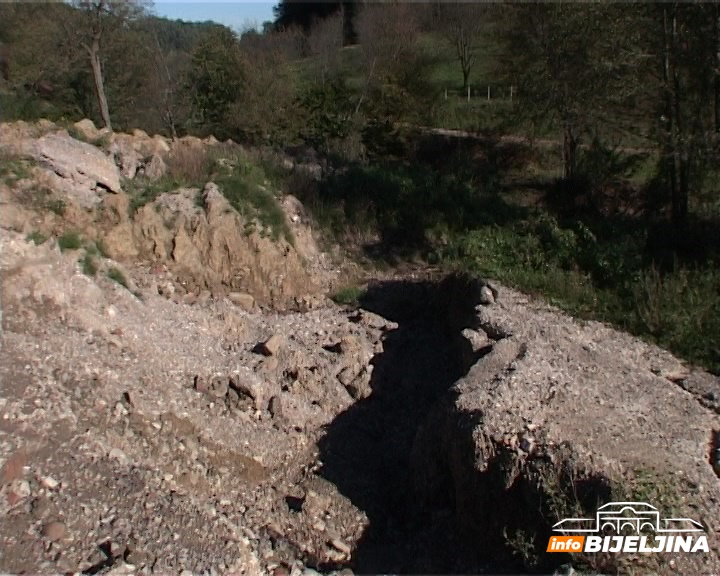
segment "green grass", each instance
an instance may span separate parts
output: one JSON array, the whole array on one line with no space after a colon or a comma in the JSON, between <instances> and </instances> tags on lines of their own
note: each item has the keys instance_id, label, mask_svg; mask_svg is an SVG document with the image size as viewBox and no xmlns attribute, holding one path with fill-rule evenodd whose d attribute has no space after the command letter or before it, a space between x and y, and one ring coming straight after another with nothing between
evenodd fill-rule
<instances>
[{"instance_id":1,"label":"green grass","mask_svg":"<svg viewBox=\"0 0 720 576\"><path fill-rule=\"evenodd\" d=\"M27 235L26 240L33 243L37 245L41 245L47 241L47 236L42 233L38 231L34 231Z\"/></svg>"},{"instance_id":2,"label":"green grass","mask_svg":"<svg viewBox=\"0 0 720 576\"><path fill-rule=\"evenodd\" d=\"M595 226L596 233L578 222L562 225L544 212L512 225L481 227L455 237L435 255L437 260L493 278L532 294L541 295L551 303L578 317L604 321L654 342L687 359L720 374L720 269L711 262L700 266L678 261L663 268L644 255L645 238L641 232L624 231L618 227L603 234Z\"/></svg>"},{"instance_id":3,"label":"green grass","mask_svg":"<svg viewBox=\"0 0 720 576\"><path fill-rule=\"evenodd\" d=\"M102 239L100 239L93 242L87 244L85 248L87 253L88 254L94 257L98 257L109 258L107 251Z\"/></svg>"},{"instance_id":4,"label":"green grass","mask_svg":"<svg viewBox=\"0 0 720 576\"><path fill-rule=\"evenodd\" d=\"M354 307L358 306L361 300L365 295L367 291L362 287L351 285L352 286L343 287L331 296L332 300L339 305L354 306Z\"/></svg>"},{"instance_id":5,"label":"green grass","mask_svg":"<svg viewBox=\"0 0 720 576\"><path fill-rule=\"evenodd\" d=\"M161 195L183 187L184 184L171 178L163 178L153 182L137 179L123 183L123 185L131 197L128 207L129 214L131 217L141 208L157 199Z\"/></svg>"},{"instance_id":6,"label":"green grass","mask_svg":"<svg viewBox=\"0 0 720 576\"><path fill-rule=\"evenodd\" d=\"M246 219L246 231L253 221L258 221L263 228L269 231L272 238L276 240L282 237L290 244L294 244L294 240L285 215L274 194L269 188L271 184L262 168L249 163L240 163L230 167L215 179L222 193L233 207Z\"/></svg>"},{"instance_id":7,"label":"green grass","mask_svg":"<svg viewBox=\"0 0 720 576\"><path fill-rule=\"evenodd\" d=\"M127 279L126 278L122 271L115 267L110 267L107 272L107 277L111 280L122 286L127 289L128 287Z\"/></svg>"},{"instance_id":8,"label":"green grass","mask_svg":"<svg viewBox=\"0 0 720 576\"><path fill-rule=\"evenodd\" d=\"M2 152L0 154L0 179L10 187L19 181L30 177L30 161Z\"/></svg>"},{"instance_id":9,"label":"green grass","mask_svg":"<svg viewBox=\"0 0 720 576\"><path fill-rule=\"evenodd\" d=\"M80 235L76 232L67 232L58 238L58 245L61 251L72 250L79 250L82 246L82 240Z\"/></svg>"}]
</instances>

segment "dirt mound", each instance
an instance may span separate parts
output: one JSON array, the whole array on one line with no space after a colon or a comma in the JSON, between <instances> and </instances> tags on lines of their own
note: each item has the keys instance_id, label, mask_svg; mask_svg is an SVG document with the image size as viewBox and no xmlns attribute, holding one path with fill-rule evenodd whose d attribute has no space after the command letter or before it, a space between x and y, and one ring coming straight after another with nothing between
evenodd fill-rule
<instances>
[{"instance_id":1,"label":"dirt mound","mask_svg":"<svg viewBox=\"0 0 720 576\"><path fill-rule=\"evenodd\" d=\"M350 546L367 521L361 511L313 476L314 446L323 428L351 404L372 375L371 357L392 324L380 319L351 319L339 308L327 308L303 314L269 315L243 312L228 301L211 299L191 305L174 302L148 290L132 292L104 275L116 263L103 260L95 278L82 273L77 253L62 253L49 243L38 247L12 232L0 231L3 319L0 376L3 382L0 448L3 463L0 512L6 520L0 529L3 571L99 571L131 564L138 570L259 573L278 567L348 561ZM287 506L300 492L305 503L300 513ZM129 286L144 284L136 268L126 280Z\"/></svg>"}]
</instances>

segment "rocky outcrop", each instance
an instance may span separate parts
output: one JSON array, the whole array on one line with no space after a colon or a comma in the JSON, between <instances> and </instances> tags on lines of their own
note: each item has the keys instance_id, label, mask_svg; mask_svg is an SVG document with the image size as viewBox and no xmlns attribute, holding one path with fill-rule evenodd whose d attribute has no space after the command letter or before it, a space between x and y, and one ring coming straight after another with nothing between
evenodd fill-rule
<instances>
[{"instance_id":1,"label":"rocky outcrop","mask_svg":"<svg viewBox=\"0 0 720 576\"><path fill-rule=\"evenodd\" d=\"M719 567L718 546L720 485L710 462L710 437L720 426L720 417L677 383L709 376L703 373L694 374L668 353L596 322L579 322L546 305L535 302L514 291L503 289L498 304L477 307L476 330L488 335L492 346L453 387L449 398L433 412L419 432L414 447L415 482L420 497L429 502L452 495L460 529L476 540L503 547L518 530L524 530L539 550L545 549L552 524L580 510L592 518L599 502L655 498L661 513L697 519L707 527L710 554L674 554L671 565L644 565L651 570L688 573ZM590 564L596 569L607 570L615 568Z\"/></svg>"},{"instance_id":2,"label":"rocky outcrop","mask_svg":"<svg viewBox=\"0 0 720 576\"><path fill-rule=\"evenodd\" d=\"M121 192L120 175L114 161L96 147L74 139L64 134L49 134L38 139L30 150L31 156L37 160L40 164L48 167L60 177L73 183L73 187L68 189L76 192L100 188L115 193Z\"/></svg>"},{"instance_id":3,"label":"rocky outcrop","mask_svg":"<svg viewBox=\"0 0 720 576\"><path fill-rule=\"evenodd\" d=\"M206 289L217 295L232 293L249 295L253 303L246 297L240 307L252 307L254 303L279 309L291 308L297 306L297 298L320 293L320 287L306 269L304 261L294 248L283 238L275 240L261 229L248 229L247 223L229 203L215 184L210 183L202 191L195 189L184 189L160 196L157 200L139 209L131 221L121 206L117 211L122 220L109 231L103 242L111 257L122 260L138 257L168 264L181 280L185 290L196 294Z\"/></svg>"},{"instance_id":4,"label":"rocky outcrop","mask_svg":"<svg viewBox=\"0 0 720 576\"><path fill-rule=\"evenodd\" d=\"M139 181L134 187L151 186L149 182L165 176L169 160L207 162L205 146L217 146L217 141L186 137L171 143L161 136L150 137L142 131L126 134L97 130L91 121L81 121L73 127L82 138L95 142L97 146L75 139L52 123L31 125L22 122L0 125L1 148L22 158L31 158L35 161L22 160L29 175L13 187L0 189L0 202L4 207L0 221L9 228L27 233L40 232L47 236L80 231L85 238L102 242L112 258L128 263L138 259L149 260L164 266L173 276L175 298L194 298L206 290L219 297L230 293L241 308L253 309L257 306L308 310L323 303L322 291L331 263L318 248L301 204L290 196L281 202L292 237L276 239L256 221L241 216L223 196L217 186L210 184L203 189L181 189L163 195L138 209L131 205L140 202L120 189L120 178ZM198 174L207 168L199 165Z\"/></svg>"}]
</instances>

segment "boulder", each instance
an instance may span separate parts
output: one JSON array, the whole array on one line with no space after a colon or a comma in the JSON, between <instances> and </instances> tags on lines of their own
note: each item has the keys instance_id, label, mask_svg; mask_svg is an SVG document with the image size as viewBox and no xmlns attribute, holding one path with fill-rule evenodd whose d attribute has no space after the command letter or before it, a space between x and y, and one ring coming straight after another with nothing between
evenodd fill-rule
<instances>
[{"instance_id":1,"label":"boulder","mask_svg":"<svg viewBox=\"0 0 720 576\"><path fill-rule=\"evenodd\" d=\"M145 166L144 173L149 180L155 181L163 177L167 171L167 166L161 155L157 153L154 153L150 160Z\"/></svg>"},{"instance_id":2,"label":"boulder","mask_svg":"<svg viewBox=\"0 0 720 576\"><path fill-rule=\"evenodd\" d=\"M63 179L69 180L76 185L88 190L92 190L98 186L114 193L122 192L120 181L120 174L112 159L105 154L95 146L73 139L68 134L58 133L44 136L36 140L32 147L31 154L40 164L47 167Z\"/></svg>"},{"instance_id":3,"label":"boulder","mask_svg":"<svg viewBox=\"0 0 720 576\"><path fill-rule=\"evenodd\" d=\"M86 118L75 123L74 127L88 142L95 142L99 140L109 132L108 128L98 129L92 120Z\"/></svg>"},{"instance_id":4,"label":"boulder","mask_svg":"<svg viewBox=\"0 0 720 576\"><path fill-rule=\"evenodd\" d=\"M108 152L113 156L117 165L120 169L124 177L128 179L134 179L137 173L142 164L142 156L135 148L130 140L124 135L113 138L112 142L108 148Z\"/></svg>"},{"instance_id":5,"label":"boulder","mask_svg":"<svg viewBox=\"0 0 720 576\"><path fill-rule=\"evenodd\" d=\"M256 348L258 352L266 356L276 356L280 351L283 347L285 343L284 337L278 334L275 334L263 342L258 344Z\"/></svg>"}]
</instances>

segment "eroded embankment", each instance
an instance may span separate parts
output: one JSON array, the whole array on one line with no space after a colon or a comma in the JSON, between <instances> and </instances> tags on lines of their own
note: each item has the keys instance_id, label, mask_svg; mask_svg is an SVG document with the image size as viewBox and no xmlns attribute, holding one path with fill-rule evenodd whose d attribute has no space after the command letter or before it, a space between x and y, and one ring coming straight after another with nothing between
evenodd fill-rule
<instances>
[{"instance_id":1,"label":"eroded embankment","mask_svg":"<svg viewBox=\"0 0 720 576\"><path fill-rule=\"evenodd\" d=\"M717 416L676 384L679 370L685 370L683 383L696 377L668 353L597 323L581 323L513 291L504 289L498 303L480 306L482 282L454 276L437 283L388 282L372 285L364 306L399 323L397 330L387 335L383 353L375 357L371 395L334 420L320 444L323 475L368 516L371 524L354 551L352 565L358 572L444 573L551 571L568 562L611 574L633 568L661 572L718 565L714 544L717 480L708 460L708 432L717 428ZM613 501L642 501L658 507L661 515L696 518L707 528L711 552L688 555L548 554L544 551L555 523L567 517L593 518L599 505Z\"/></svg>"},{"instance_id":2,"label":"eroded embankment","mask_svg":"<svg viewBox=\"0 0 720 576\"><path fill-rule=\"evenodd\" d=\"M488 372L500 372L522 352L521 347L490 325L480 328L475 307L480 303L483 282L460 276L451 276L440 282L391 281L371 284L362 306L397 323L398 328L385 336L383 352L373 359L372 395L354 405L332 422L320 444L321 475L368 515L369 527L353 553L352 567L360 573L469 573L521 569L524 565L503 533L521 505L498 509L494 501L504 486L500 474L473 475L476 454L472 429L481 422L472 414L458 416L452 408L455 396L451 389L474 366L483 365ZM483 509L476 521L482 529L477 530L464 508ZM516 501L517 494L507 494L507 501ZM548 521L541 521L544 530Z\"/></svg>"}]
</instances>

